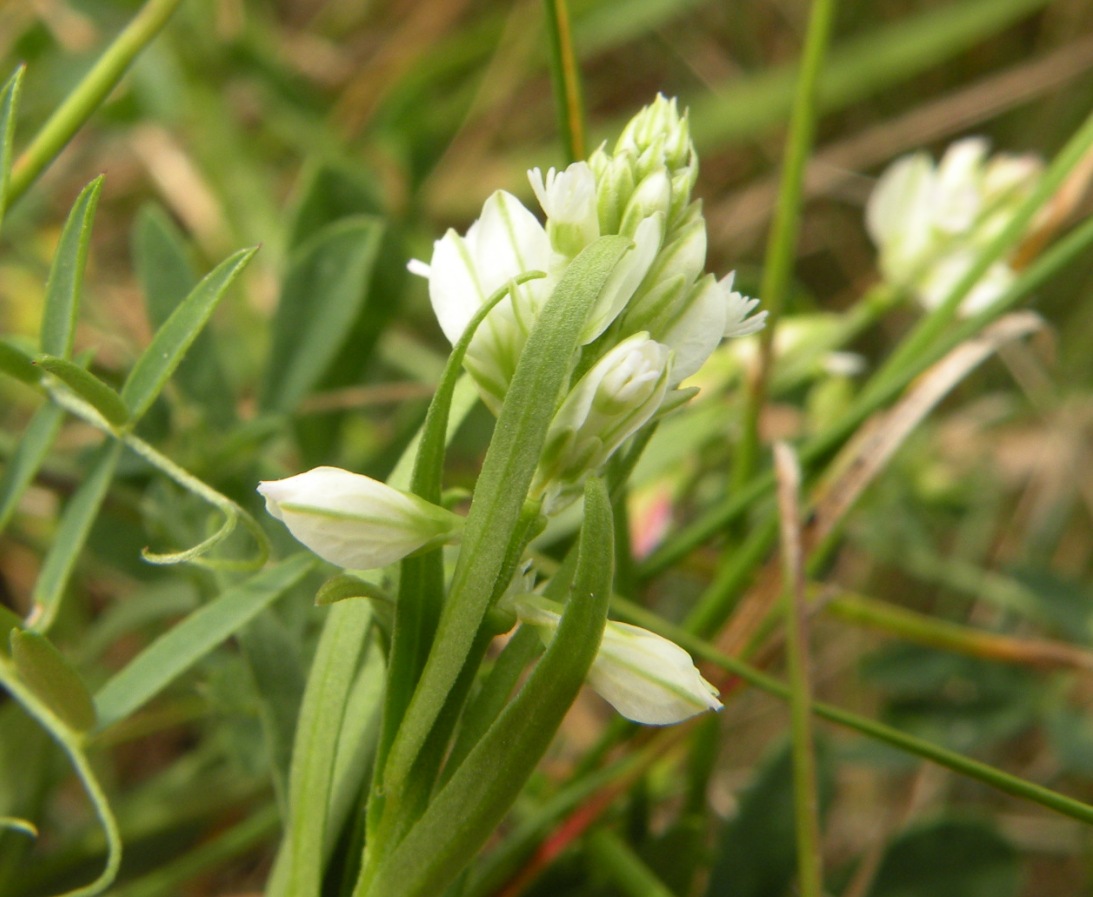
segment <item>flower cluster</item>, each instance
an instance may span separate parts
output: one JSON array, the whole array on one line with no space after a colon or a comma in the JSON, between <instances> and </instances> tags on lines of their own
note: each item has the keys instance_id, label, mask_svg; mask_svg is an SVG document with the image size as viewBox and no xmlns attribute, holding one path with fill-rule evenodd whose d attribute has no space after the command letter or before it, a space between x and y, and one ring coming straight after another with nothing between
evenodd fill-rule
<instances>
[{"instance_id":1,"label":"flower cluster","mask_svg":"<svg viewBox=\"0 0 1093 897\"><path fill-rule=\"evenodd\" d=\"M732 273L722 280L705 273L706 231L700 203L691 199L698 164L686 121L673 101L660 96L629 123L610 153L604 148L561 171L529 171L532 188L545 215L545 224L508 192L495 192L464 235L451 230L435 243L431 262L411 261L410 270L428 279L430 299L442 331L454 345L483 305L505 287L507 291L474 332L463 362L487 407L498 413L529 336L566 268L583 249L604 235L628 236L632 245L610 276L581 332L581 347L571 362L569 388L554 411L531 490L547 515L555 513L579 494L585 478L600 471L613 454L643 426L687 397L679 385L699 369L724 337L752 334L763 326L766 313L752 314L758 302L734 291ZM461 517L368 478L326 467L287 479L261 485L270 512L284 521L298 539L330 562L352 568L377 567L459 538ZM588 681L623 714L636 721L664 725L721 705L682 648L643 629L610 622ZM549 642L559 619L557 608L529 593L524 580L504 599L505 608Z\"/></svg>"},{"instance_id":2,"label":"flower cluster","mask_svg":"<svg viewBox=\"0 0 1093 897\"><path fill-rule=\"evenodd\" d=\"M880 274L893 286L907 290L927 309L940 305L972 267L987 244L1012 220L1013 214L1037 184L1043 165L1036 156L999 153L988 157L988 144L983 138L968 138L952 144L937 164L923 151L896 160L881 176L866 206L867 230L878 249ZM961 304L961 313L972 314L988 306L1009 287L1016 275L1010 259L1004 258L992 263Z\"/></svg>"},{"instance_id":3,"label":"flower cluster","mask_svg":"<svg viewBox=\"0 0 1093 897\"><path fill-rule=\"evenodd\" d=\"M451 229L435 243L431 263L413 262L410 270L428 279L431 303L446 337L455 343L481 305L496 291L533 270L546 276L518 284L488 315L472 339L464 362L486 404L498 412L528 335L565 268L580 251L601 236L620 234L634 241L586 323L573 370L582 373L555 415L536 485L551 507L559 507L578 494L582 477L599 469L615 450L662 408L682 381L697 371L724 337L752 334L763 326L765 313L751 314L758 302L733 290L733 274L721 280L703 273L706 257L706 230L700 202L690 199L698 167L686 117L679 114L675 101L660 96L627 125L611 153L599 147L587 162L577 162L560 171L532 169L528 177L547 221L543 224L511 194L499 190L487 200L477 221L462 235Z\"/></svg>"}]
</instances>

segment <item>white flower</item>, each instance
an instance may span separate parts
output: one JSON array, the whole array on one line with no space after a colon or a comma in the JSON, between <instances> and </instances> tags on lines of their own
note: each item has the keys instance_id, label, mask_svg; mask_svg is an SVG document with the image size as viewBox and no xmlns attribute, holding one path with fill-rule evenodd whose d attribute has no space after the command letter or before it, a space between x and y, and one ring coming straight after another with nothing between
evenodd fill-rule
<instances>
[{"instance_id":1,"label":"white flower","mask_svg":"<svg viewBox=\"0 0 1093 897\"><path fill-rule=\"evenodd\" d=\"M541 489L552 483L573 487L578 485L586 474L602 466L620 445L650 419L660 407L668 387L671 359L669 348L649 338L647 333L638 333L621 342L604 355L580 380L568 394L551 422L536 479L536 486Z\"/></svg>"},{"instance_id":2,"label":"white flower","mask_svg":"<svg viewBox=\"0 0 1093 897\"><path fill-rule=\"evenodd\" d=\"M1043 166L1035 157L998 154L989 158L986 140L972 137L952 144L937 165L923 152L898 159L881 176L866 207L866 227L879 252L878 266L883 277L895 287L906 289L927 309L940 305L977 261L985 246L1011 222L1014 213L1038 180ZM968 314L989 306L1013 281L1015 274L1007 259L999 259L984 274L962 303L960 313Z\"/></svg>"},{"instance_id":3,"label":"white flower","mask_svg":"<svg viewBox=\"0 0 1093 897\"><path fill-rule=\"evenodd\" d=\"M552 251L546 231L532 213L508 192L496 191L484 204L481 216L462 237L452 229L435 243L431 264L411 263L411 272L428 278L431 304L443 332L454 345L473 316L489 297L521 274L538 270L549 275L517 286L492 310L476 333L467 354L466 367L474 377L487 404L496 412L502 401L517 360L532 327L555 284L552 269Z\"/></svg>"},{"instance_id":4,"label":"white flower","mask_svg":"<svg viewBox=\"0 0 1093 897\"><path fill-rule=\"evenodd\" d=\"M588 684L621 714L634 722L652 725L665 725L680 722L704 711L720 709L716 688L702 677L687 652L671 641L642 628L608 620L599 650L587 677ZM553 639L560 620L560 606L536 596L521 596L511 603L521 622L535 627L546 645Z\"/></svg>"},{"instance_id":5,"label":"white flower","mask_svg":"<svg viewBox=\"0 0 1093 897\"><path fill-rule=\"evenodd\" d=\"M320 467L285 479L261 482L257 490L264 496L269 513L286 524L293 536L322 558L336 565L351 569L369 569L385 566L418 551L457 540L462 526L462 518L414 495L400 491L368 477L332 467Z\"/></svg>"},{"instance_id":6,"label":"white flower","mask_svg":"<svg viewBox=\"0 0 1093 897\"><path fill-rule=\"evenodd\" d=\"M768 315L767 311L751 314L759 303L759 299L747 297L732 288L736 272L731 272L719 283L726 298L726 321L723 336L727 338L741 337L753 334L763 329Z\"/></svg>"}]
</instances>

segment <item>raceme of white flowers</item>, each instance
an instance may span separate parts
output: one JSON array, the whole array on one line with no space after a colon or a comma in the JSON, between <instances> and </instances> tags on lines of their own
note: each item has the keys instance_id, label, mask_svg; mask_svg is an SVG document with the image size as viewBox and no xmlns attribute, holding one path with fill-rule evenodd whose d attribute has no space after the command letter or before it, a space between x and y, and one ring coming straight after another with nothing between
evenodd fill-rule
<instances>
[{"instance_id":1,"label":"raceme of white flowers","mask_svg":"<svg viewBox=\"0 0 1093 897\"><path fill-rule=\"evenodd\" d=\"M610 277L581 334L581 348L572 360L570 388L555 411L531 490L546 515L554 514L579 496L585 478L601 471L613 454L656 416L680 405L689 393L678 387L697 371L724 338L744 336L762 329L767 312L753 313L758 302L733 290L733 274L721 279L703 273L706 257L706 230L700 202L690 199L698 168L687 122L673 101L660 96L627 125L611 153L599 147L590 158L561 170L529 171L530 184L546 218L544 224L511 193L495 191L464 235L451 230L435 243L431 262L411 261L410 271L428 279L430 300L443 333L454 345L483 304L504 287L509 291L477 327L463 362L483 401L495 414L500 410L528 336L570 261L600 236L622 234L633 243ZM294 536L326 560L347 568L376 567L459 538L459 516L367 478L326 467L296 476L260 485L270 512L285 522ZM647 631L610 622L588 681L624 715L636 721L664 725L721 705L682 648ZM538 599L508 600L505 605L549 640L558 616Z\"/></svg>"},{"instance_id":2,"label":"raceme of white flowers","mask_svg":"<svg viewBox=\"0 0 1093 897\"><path fill-rule=\"evenodd\" d=\"M973 265L986 245L1009 223L1018 207L1035 187L1042 172L1042 163L1036 156L1001 153L988 156L989 145L983 138L967 138L951 145L937 164L923 151L897 159L881 176L866 206L866 227L879 252L879 269L885 281L909 292L927 309L940 305ZM960 313L971 314L986 308L1008 288L1016 276L1010 259L1002 258L992 264L961 303Z\"/></svg>"}]
</instances>

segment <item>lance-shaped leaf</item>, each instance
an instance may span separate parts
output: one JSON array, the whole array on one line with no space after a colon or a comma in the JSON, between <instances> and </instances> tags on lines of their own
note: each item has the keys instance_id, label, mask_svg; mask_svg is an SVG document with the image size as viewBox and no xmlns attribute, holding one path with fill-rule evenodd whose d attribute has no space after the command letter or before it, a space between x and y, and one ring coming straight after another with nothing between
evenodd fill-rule
<instances>
[{"instance_id":1,"label":"lance-shaped leaf","mask_svg":"<svg viewBox=\"0 0 1093 897\"><path fill-rule=\"evenodd\" d=\"M19 66L0 91L0 224L7 206L7 195L13 156L13 145L15 118L25 66Z\"/></svg>"},{"instance_id":2,"label":"lance-shaped leaf","mask_svg":"<svg viewBox=\"0 0 1093 897\"><path fill-rule=\"evenodd\" d=\"M125 403L117 391L80 365L63 358L47 355L40 355L35 359L38 365L61 381L82 399L98 411L106 421L116 427L124 426L129 420L129 412Z\"/></svg>"},{"instance_id":3,"label":"lance-shaped leaf","mask_svg":"<svg viewBox=\"0 0 1093 897\"><path fill-rule=\"evenodd\" d=\"M510 537L517 525L555 407L568 374L584 323L615 268L632 244L623 237L603 237L582 252L569 266L530 335L515 372L475 489L475 497L464 527L463 545L437 632L436 642L390 752L383 784L394 788L409 772L469 654L506 559Z\"/></svg>"},{"instance_id":4,"label":"lance-shaped leaf","mask_svg":"<svg viewBox=\"0 0 1093 897\"><path fill-rule=\"evenodd\" d=\"M87 185L80 194L67 219L56 251L48 280L40 334L40 348L43 353L66 359L71 357L84 272L87 258L93 218L103 183L101 175Z\"/></svg>"},{"instance_id":5,"label":"lance-shaped leaf","mask_svg":"<svg viewBox=\"0 0 1093 897\"><path fill-rule=\"evenodd\" d=\"M65 509L32 594L34 605L33 623L36 629L44 631L50 627L58 612L72 571L83 548L113 477L122 449L121 442L110 440L101 445L93 456L83 480Z\"/></svg>"},{"instance_id":6,"label":"lance-shaped leaf","mask_svg":"<svg viewBox=\"0 0 1093 897\"><path fill-rule=\"evenodd\" d=\"M85 731L94 727L96 716L93 701L83 680L48 639L38 633L16 629L11 632L11 654L20 677L36 696L69 726L78 731Z\"/></svg>"},{"instance_id":7,"label":"lance-shaped leaf","mask_svg":"<svg viewBox=\"0 0 1093 897\"><path fill-rule=\"evenodd\" d=\"M136 420L148 409L180 362L191 345L234 280L257 251L257 247L236 252L220 264L201 281L166 320L135 364L121 391L121 397L132 418Z\"/></svg>"},{"instance_id":8,"label":"lance-shaped leaf","mask_svg":"<svg viewBox=\"0 0 1093 897\"><path fill-rule=\"evenodd\" d=\"M380 220L370 216L355 216L325 227L292 255L275 318L271 360L261 392L260 405L265 410L288 411L315 386L340 351L366 297L384 228Z\"/></svg>"},{"instance_id":9,"label":"lance-shaped leaf","mask_svg":"<svg viewBox=\"0 0 1093 897\"><path fill-rule=\"evenodd\" d=\"M518 694L434 798L418 822L379 867L374 878L355 894L371 896L397 894L401 897L426 897L443 892L446 886L492 834L547 749L590 668L602 639L613 575L613 520L606 488L601 480L591 479L586 483L584 523L571 595L555 638Z\"/></svg>"},{"instance_id":10,"label":"lance-shaped leaf","mask_svg":"<svg viewBox=\"0 0 1093 897\"><path fill-rule=\"evenodd\" d=\"M156 640L106 683L94 696L101 729L128 716L142 706L296 583L313 567L314 559L301 553L277 566L261 572L227 591L210 604L204 606Z\"/></svg>"}]
</instances>

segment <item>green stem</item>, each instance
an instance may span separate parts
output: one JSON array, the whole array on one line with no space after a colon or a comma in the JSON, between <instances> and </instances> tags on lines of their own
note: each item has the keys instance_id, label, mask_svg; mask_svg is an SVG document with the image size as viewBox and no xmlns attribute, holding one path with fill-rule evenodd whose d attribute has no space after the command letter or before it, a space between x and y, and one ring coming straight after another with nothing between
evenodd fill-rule
<instances>
[{"instance_id":1,"label":"green stem","mask_svg":"<svg viewBox=\"0 0 1093 897\"><path fill-rule=\"evenodd\" d=\"M779 495L782 538L783 603L786 631L793 774L794 808L799 888L802 897L823 897L822 858L820 844L819 804L812 724L812 694L808 637L808 612L805 595L804 562L799 510L800 468L788 447L781 444L774 446L781 477Z\"/></svg>"},{"instance_id":2,"label":"green stem","mask_svg":"<svg viewBox=\"0 0 1093 897\"><path fill-rule=\"evenodd\" d=\"M550 41L550 66L560 129L564 139L567 161L572 162L585 158L586 153L584 120L579 65L574 48L568 8L565 0L545 0L547 29Z\"/></svg>"},{"instance_id":3,"label":"green stem","mask_svg":"<svg viewBox=\"0 0 1093 897\"><path fill-rule=\"evenodd\" d=\"M813 142L818 105L816 100L819 82L830 38L837 0L814 0L812 7L787 140L785 161L776 213L766 252L760 298L769 315L766 328L761 332L759 361L754 377L749 383L743 421L743 433L736 452L732 481L734 490L750 479L755 469L759 448L759 420L766 397L773 357L773 340L782 311L793 268L801 217L805 173Z\"/></svg>"},{"instance_id":4,"label":"green stem","mask_svg":"<svg viewBox=\"0 0 1093 897\"><path fill-rule=\"evenodd\" d=\"M823 702L812 702L811 711L819 717L979 781L1000 791L1037 804L1084 823L1093 824L1093 806L1010 774L986 764L886 725ZM695 655L715 665L751 686L788 701L792 690L787 684L735 658L725 654L679 627L667 623L657 615L640 606L616 597L612 601L612 608L628 622L647 628L674 641Z\"/></svg>"},{"instance_id":5,"label":"green stem","mask_svg":"<svg viewBox=\"0 0 1093 897\"><path fill-rule=\"evenodd\" d=\"M99 107L121 79L138 54L150 43L183 0L149 0L146 4L115 39L79 84L49 118L14 164L8 189L7 202L12 205L30 186Z\"/></svg>"},{"instance_id":6,"label":"green stem","mask_svg":"<svg viewBox=\"0 0 1093 897\"><path fill-rule=\"evenodd\" d=\"M91 802L105 834L107 853L104 869L93 882L66 892L62 897L94 897L110 886L117 876L121 861L122 843L117 823L105 793L99 783L84 752L84 738L68 726L32 692L24 686L11 662L0 655L0 682L28 713L35 718L67 755Z\"/></svg>"}]
</instances>

